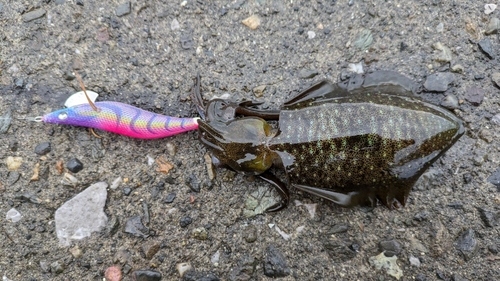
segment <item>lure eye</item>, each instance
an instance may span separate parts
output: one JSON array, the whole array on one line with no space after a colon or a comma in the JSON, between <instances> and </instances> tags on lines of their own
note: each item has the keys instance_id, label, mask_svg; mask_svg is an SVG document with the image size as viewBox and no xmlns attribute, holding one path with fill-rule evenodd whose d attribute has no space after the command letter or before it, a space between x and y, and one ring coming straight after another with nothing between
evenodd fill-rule
<instances>
[{"instance_id":1,"label":"lure eye","mask_svg":"<svg viewBox=\"0 0 500 281\"><path fill-rule=\"evenodd\" d=\"M63 120L67 119L68 115L67 112L63 112L59 114L58 117L59 120Z\"/></svg>"}]
</instances>

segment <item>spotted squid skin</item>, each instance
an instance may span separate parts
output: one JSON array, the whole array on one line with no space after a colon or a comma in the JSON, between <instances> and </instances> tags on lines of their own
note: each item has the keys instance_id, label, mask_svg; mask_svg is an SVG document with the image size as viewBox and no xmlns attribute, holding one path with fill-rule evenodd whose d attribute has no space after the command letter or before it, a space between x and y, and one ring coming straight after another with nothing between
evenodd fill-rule
<instances>
[{"instance_id":1,"label":"spotted squid skin","mask_svg":"<svg viewBox=\"0 0 500 281\"><path fill-rule=\"evenodd\" d=\"M151 112L123 103L105 101L107 102L96 102L95 105L99 111L94 110L90 104L84 104L55 111L42 117L42 122L68 125L88 127L107 131L135 138L146 139L151 139L162 138L197 129L199 127L195 118L179 118L167 116Z\"/></svg>"},{"instance_id":2,"label":"spotted squid skin","mask_svg":"<svg viewBox=\"0 0 500 281\"><path fill-rule=\"evenodd\" d=\"M377 198L390 207L397 201L404 205L412 187L420 175L463 134L464 129L461 123L453 114L442 108L414 99L392 95L360 93L330 102L312 104L307 102L295 105L291 108L283 108L280 114L279 134L270 140L268 144L270 149L278 154L292 184L305 185L330 189L346 194L354 194L367 204ZM356 204L364 202L352 202Z\"/></svg>"}]
</instances>

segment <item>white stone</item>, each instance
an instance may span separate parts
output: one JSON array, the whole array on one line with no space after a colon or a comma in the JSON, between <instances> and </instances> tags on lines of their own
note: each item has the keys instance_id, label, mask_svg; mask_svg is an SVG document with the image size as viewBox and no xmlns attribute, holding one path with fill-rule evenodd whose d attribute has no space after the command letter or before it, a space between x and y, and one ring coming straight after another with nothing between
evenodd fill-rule
<instances>
[{"instance_id":1,"label":"white stone","mask_svg":"<svg viewBox=\"0 0 500 281\"><path fill-rule=\"evenodd\" d=\"M122 177L119 177L115 179L112 183L110 187L110 188L114 190L118 188L119 186L123 181Z\"/></svg>"},{"instance_id":2,"label":"white stone","mask_svg":"<svg viewBox=\"0 0 500 281\"><path fill-rule=\"evenodd\" d=\"M308 31L307 34L309 39L312 39L316 37L316 33L313 31Z\"/></svg>"},{"instance_id":3,"label":"white stone","mask_svg":"<svg viewBox=\"0 0 500 281\"><path fill-rule=\"evenodd\" d=\"M171 23L171 30L175 30L180 28L180 24L177 19L174 18Z\"/></svg>"},{"instance_id":4,"label":"white stone","mask_svg":"<svg viewBox=\"0 0 500 281\"><path fill-rule=\"evenodd\" d=\"M217 265L220 259L220 251L218 251L214 253L211 258L211 263L215 265L216 263Z\"/></svg>"},{"instance_id":5,"label":"white stone","mask_svg":"<svg viewBox=\"0 0 500 281\"><path fill-rule=\"evenodd\" d=\"M12 208L7 212L6 217L7 220L10 220L15 223L16 222L20 221L22 216L16 209Z\"/></svg>"},{"instance_id":6,"label":"white stone","mask_svg":"<svg viewBox=\"0 0 500 281\"><path fill-rule=\"evenodd\" d=\"M65 203L55 211L55 220L57 237L59 238L61 245L69 246L72 240L79 240L89 236L93 232L101 230L106 224L108 219L103 210L106 202L107 194L106 189L108 185L103 182L99 182L92 185Z\"/></svg>"},{"instance_id":7,"label":"white stone","mask_svg":"<svg viewBox=\"0 0 500 281\"><path fill-rule=\"evenodd\" d=\"M484 14L488 14L487 15L492 13L497 7L497 5L495 4L485 4L484 8L485 8L484 12L486 13Z\"/></svg>"},{"instance_id":8,"label":"white stone","mask_svg":"<svg viewBox=\"0 0 500 281\"><path fill-rule=\"evenodd\" d=\"M418 267L420 267L421 263L419 259L413 256L410 256L409 261L411 265Z\"/></svg>"},{"instance_id":9,"label":"white stone","mask_svg":"<svg viewBox=\"0 0 500 281\"><path fill-rule=\"evenodd\" d=\"M176 265L176 269L177 269L179 274L181 278L184 276L185 272L186 272L192 269L192 266L188 263L180 263Z\"/></svg>"}]
</instances>

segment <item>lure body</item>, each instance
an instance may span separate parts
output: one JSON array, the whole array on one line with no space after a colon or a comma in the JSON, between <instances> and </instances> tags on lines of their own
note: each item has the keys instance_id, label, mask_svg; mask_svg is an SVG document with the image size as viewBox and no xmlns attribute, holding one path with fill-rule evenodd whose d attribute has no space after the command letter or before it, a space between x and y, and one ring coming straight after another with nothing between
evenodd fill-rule
<instances>
[{"instance_id":1,"label":"lure body","mask_svg":"<svg viewBox=\"0 0 500 281\"><path fill-rule=\"evenodd\" d=\"M151 139L162 138L197 129L198 127L197 118L179 118L167 116L147 111L133 106L118 102L112 102L106 101L94 103L98 110L97 111L89 104L83 104L55 111L42 117L42 122L88 127L107 131L135 138L146 139Z\"/></svg>"}]
</instances>

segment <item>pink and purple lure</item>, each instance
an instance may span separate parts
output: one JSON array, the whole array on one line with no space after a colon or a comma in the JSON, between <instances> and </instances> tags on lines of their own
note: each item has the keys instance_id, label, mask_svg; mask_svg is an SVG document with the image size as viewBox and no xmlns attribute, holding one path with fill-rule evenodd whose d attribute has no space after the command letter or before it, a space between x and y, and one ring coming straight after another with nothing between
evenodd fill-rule
<instances>
[{"instance_id":1,"label":"pink and purple lure","mask_svg":"<svg viewBox=\"0 0 500 281\"><path fill-rule=\"evenodd\" d=\"M162 138L197 129L198 127L197 118L179 118L167 116L143 110L133 106L118 102L96 102L94 103L98 110L97 111L89 104L83 104L55 111L41 117L41 121L49 123L61 124L88 127L103 130L135 138L148 139Z\"/></svg>"}]
</instances>

